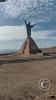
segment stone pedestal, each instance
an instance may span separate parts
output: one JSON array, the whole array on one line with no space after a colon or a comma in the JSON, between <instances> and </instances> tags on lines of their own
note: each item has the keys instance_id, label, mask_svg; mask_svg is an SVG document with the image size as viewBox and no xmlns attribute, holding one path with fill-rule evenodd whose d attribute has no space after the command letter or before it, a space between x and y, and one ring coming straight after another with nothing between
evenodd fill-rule
<instances>
[{"instance_id":1,"label":"stone pedestal","mask_svg":"<svg viewBox=\"0 0 56 100\"><path fill-rule=\"evenodd\" d=\"M37 46L35 42L32 38L26 38L26 39L23 44L19 52L20 56L21 54L26 55L34 54L38 53L38 54L42 52Z\"/></svg>"}]
</instances>

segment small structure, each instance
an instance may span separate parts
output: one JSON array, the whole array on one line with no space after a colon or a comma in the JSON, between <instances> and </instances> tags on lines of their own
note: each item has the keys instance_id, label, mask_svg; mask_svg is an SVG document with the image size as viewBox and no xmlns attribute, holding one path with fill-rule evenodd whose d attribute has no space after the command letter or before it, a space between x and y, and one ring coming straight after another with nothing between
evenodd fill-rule
<instances>
[{"instance_id":1,"label":"small structure","mask_svg":"<svg viewBox=\"0 0 56 100\"><path fill-rule=\"evenodd\" d=\"M27 33L27 37L22 46L19 53L21 56L22 54L28 56L31 54L41 53L42 52L37 46L35 42L31 37L31 28L33 28L35 24L31 25L30 22L28 23L27 24L25 20L25 22Z\"/></svg>"}]
</instances>

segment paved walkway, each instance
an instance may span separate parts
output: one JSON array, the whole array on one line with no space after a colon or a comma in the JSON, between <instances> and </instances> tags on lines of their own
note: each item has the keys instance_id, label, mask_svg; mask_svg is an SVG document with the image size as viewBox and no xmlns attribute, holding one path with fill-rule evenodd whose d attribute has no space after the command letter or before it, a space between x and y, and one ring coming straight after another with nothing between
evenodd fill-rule
<instances>
[{"instance_id":1,"label":"paved walkway","mask_svg":"<svg viewBox=\"0 0 56 100\"><path fill-rule=\"evenodd\" d=\"M36 56L23 57L21 57L14 59L10 60L12 59L5 60L7 59L1 60L0 61L0 65L3 64L11 63L15 63L26 62L34 61L38 60L36 61L42 60L40 61L45 60L52 59L56 59L56 55L54 54L47 56L36 57L38 56L34 57Z\"/></svg>"}]
</instances>

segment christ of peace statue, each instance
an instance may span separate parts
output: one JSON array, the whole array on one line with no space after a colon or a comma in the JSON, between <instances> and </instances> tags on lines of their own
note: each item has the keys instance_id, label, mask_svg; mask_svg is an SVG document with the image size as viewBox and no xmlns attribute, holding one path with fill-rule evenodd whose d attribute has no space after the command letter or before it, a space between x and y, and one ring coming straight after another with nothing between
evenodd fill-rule
<instances>
[{"instance_id":1,"label":"christ of peace statue","mask_svg":"<svg viewBox=\"0 0 56 100\"><path fill-rule=\"evenodd\" d=\"M34 27L35 24L31 25L30 22L28 23L25 21L24 20L26 27L27 33L27 37L30 38L31 38L31 28Z\"/></svg>"}]
</instances>

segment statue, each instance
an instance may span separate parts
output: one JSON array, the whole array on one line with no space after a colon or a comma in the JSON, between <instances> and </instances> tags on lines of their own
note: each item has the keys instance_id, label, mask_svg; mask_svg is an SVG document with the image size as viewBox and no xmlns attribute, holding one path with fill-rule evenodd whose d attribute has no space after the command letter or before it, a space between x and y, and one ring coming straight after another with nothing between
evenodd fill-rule
<instances>
[{"instance_id":1,"label":"statue","mask_svg":"<svg viewBox=\"0 0 56 100\"><path fill-rule=\"evenodd\" d=\"M34 27L35 24L31 25L29 21L28 25L25 20L25 23L27 31L27 37L30 38L31 38L31 28Z\"/></svg>"}]
</instances>

